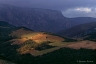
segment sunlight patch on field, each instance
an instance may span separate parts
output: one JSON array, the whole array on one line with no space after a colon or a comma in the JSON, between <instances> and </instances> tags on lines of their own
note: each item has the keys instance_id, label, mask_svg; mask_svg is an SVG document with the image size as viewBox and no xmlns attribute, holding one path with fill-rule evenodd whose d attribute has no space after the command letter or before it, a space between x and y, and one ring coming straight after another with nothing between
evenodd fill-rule
<instances>
[{"instance_id":1,"label":"sunlight patch on field","mask_svg":"<svg viewBox=\"0 0 96 64\"><path fill-rule=\"evenodd\" d=\"M11 36L17 36L17 38L10 40L12 42L11 45L22 45L27 40L31 39L32 41L35 41L36 43L40 44L44 42L50 41L51 43L48 43L48 45L50 45L50 46L57 46L53 48L42 50L41 51L36 50L32 48L32 49L29 47L30 49L27 48L26 47L28 47L28 46L22 48L20 47L22 49L24 48L24 50L21 50L22 53L21 54L26 54L26 53L35 54L36 56L41 54L42 55L42 54L45 54L45 53L51 52L58 49L61 48L63 45L65 45L65 42L63 42L65 40L63 38L59 37L60 36L51 35L43 32L26 31L28 30L20 29L13 32L12 34L10 34ZM38 54L37 52L39 52ZM25 48L26 48L26 49ZM19 49L18 49L19 50ZM24 51L25 50L25 51Z\"/></svg>"}]
</instances>

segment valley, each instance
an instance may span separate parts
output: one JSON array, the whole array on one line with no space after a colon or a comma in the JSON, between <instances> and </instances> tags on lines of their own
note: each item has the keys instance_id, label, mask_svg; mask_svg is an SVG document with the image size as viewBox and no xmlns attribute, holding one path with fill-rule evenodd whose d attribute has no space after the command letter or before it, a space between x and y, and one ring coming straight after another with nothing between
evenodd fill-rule
<instances>
[{"instance_id":1,"label":"valley","mask_svg":"<svg viewBox=\"0 0 96 64\"><path fill-rule=\"evenodd\" d=\"M88 64L95 64L96 62L96 18L86 17L68 18L62 15L61 11L55 10L46 9L36 8L30 8L18 7L6 4L0 4L0 64L81 64L83 63L78 63L79 60L86 61L92 61L92 62Z\"/></svg>"},{"instance_id":2,"label":"valley","mask_svg":"<svg viewBox=\"0 0 96 64\"><path fill-rule=\"evenodd\" d=\"M90 57L91 59L91 56L89 55L91 52L92 57L93 55L94 57L92 61L94 62L93 64L95 63L95 58L94 54L95 56L96 47L96 43L95 41L91 41L86 39L84 41L85 36L79 37L81 38L73 39L72 39L56 35L56 34L44 32L38 32L28 29L30 28L22 27L15 27L14 25L14 27L10 24L7 23L3 21L0 21L0 22L2 26L3 27L0 27L1 30L2 28L2 32L0 32L3 35L1 36L0 36L3 40L0 41L0 55L2 55L6 57L12 61L13 62L19 64L24 64L28 63L28 64L32 63L35 64L39 64L38 62L39 60L41 64L42 63L45 57L47 60L49 57L51 62L52 60L50 56L52 55L52 59L53 57L55 61L55 58L59 59L58 58L59 55L61 59L62 58L63 58L63 54L65 58L69 57L71 58L70 61L74 58L68 53L68 52L72 53L73 56L75 52L75 55L75 59L73 61L73 63L76 63L76 57L77 59L76 55L79 54L82 56L82 58L80 57L79 57L81 61L83 58L83 55L85 56L89 56L85 59L90 60L89 57ZM5 64L7 63L12 64L9 62L1 60L1 64L3 62ZM65 59L66 61L61 60L58 61L62 61L64 63L68 62L69 64L70 62L69 61ZM84 49L87 53L88 51L88 55L86 55L82 54L83 52L84 54ZM48 62L48 60L47 61L46 59L44 63ZM54 56L56 53L57 57ZM48 54L48 58L46 57ZM25 61L21 60L24 59ZM12 58L13 56L14 58L14 59ZM52 63L54 64L56 62ZM6 36L6 40L5 38ZM59 52L60 50L60 54ZM62 56L61 58L61 54ZM29 56L29 60L28 58ZM7 28L4 28L5 27ZM10 32L7 32L8 31ZM82 52L79 52L80 51Z\"/></svg>"}]
</instances>

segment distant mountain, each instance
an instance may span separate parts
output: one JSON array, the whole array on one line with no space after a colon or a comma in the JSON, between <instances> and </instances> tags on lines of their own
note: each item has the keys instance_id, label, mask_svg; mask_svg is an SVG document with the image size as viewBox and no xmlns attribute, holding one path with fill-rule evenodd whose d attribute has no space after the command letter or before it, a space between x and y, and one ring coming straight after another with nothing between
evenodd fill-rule
<instances>
[{"instance_id":1,"label":"distant mountain","mask_svg":"<svg viewBox=\"0 0 96 64\"><path fill-rule=\"evenodd\" d=\"M42 31L54 32L57 31L70 27L69 21L64 17L60 11L54 10L45 9L33 8L25 8L13 6L4 4L0 4L0 20L2 20L7 22L13 25L18 26L24 26L33 30Z\"/></svg>"},{"instance_id":2,"label":"distant mountain","mask_svg":"<svg viewBox=\"0 0 96 64\"><path fill-rule=\"evenodd\" d=\"M33 30L40 31L54 32L55 33L62 30L72 27L76 25L90 22L96 22L96 18L84 17L72 18L68 18L64 17L62 13L61 12L61 11L47 9L35 8L30 8L18 7L10 5L4 4L0 4L0 20L5 21L15 26L24 26Z\"/></svg>"},{"instance_id":3,"label":"distant mountain","mask_svg":"<svg viewBox=\"0 0 96 64\"><path fill-rule=\"evenodd\" d=\"M81 36L85 34L89 34L87 33L92 32L90 31L96 29L96 22L90 22L92 23L88 23L77 25L68 29L64 30L60 32L59 31L59 35L69 37L74 37Z\"/></svg>"},{"instance_id":4,"label":"distant mountain","mask_svg":"<svg viewBox=\"0 0 96 64\"><path fill-rule=\"evenodd\" d=\"M78 17L76 18L68 18L72 23L73 26L76 25L87 23L96 22L96 18L88 17Z\"/></svg>"}]
</instances>

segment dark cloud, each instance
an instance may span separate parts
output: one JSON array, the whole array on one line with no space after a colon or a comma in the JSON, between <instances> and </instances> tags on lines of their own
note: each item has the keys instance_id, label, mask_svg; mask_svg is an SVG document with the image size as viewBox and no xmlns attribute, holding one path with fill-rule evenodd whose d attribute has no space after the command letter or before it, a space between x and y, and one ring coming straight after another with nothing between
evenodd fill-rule
<instances>
[{"instance_id":1,"label":"dark cloud","mask_svg":"<svg viewBox=\"0 0 96 64\"><path fill-rule=\"evenodd\" d=\"M96 12L92 13L94 12L92 11L96 11L95 9L96 5L96 0L0 0L1 3L9 4L17 6L25 7L40 8L44 8L49 9L58 10L62 11L64 15L69 17L84 16L90 16L91 18L92 14L93 14ZM89 8L92 10L90 12L86 13L84 12L86 11L75 10L75 8L81 8L79 7L85 8ZM71 9L70 11L68 10ZM73 12L75 13L72 13ZM81 15L82 14L84 15Z\"/></svg>"}]
</instances>

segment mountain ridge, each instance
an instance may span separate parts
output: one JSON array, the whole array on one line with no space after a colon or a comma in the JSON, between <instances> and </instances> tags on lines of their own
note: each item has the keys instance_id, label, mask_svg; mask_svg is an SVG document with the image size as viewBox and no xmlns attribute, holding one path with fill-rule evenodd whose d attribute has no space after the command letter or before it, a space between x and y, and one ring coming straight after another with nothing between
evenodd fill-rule
<instances>
[{"instance_id":1,"label":"mountain ridge","mask_svg":"<svg viewBox=\"0 0 96 64\"><path fill-rule=\"evenodd\" d=\"M44 9L38 8L34 8L20 7L19 7L11 5L5 4L0 4L0 20L6 21L7 22L15 26L23 26L31 29L35 31L43 31L56 33L62 30L65 30L66 29L74 26L77 25L90 22L96 22L96 18L86 17L69 18L65 17L62 13L63 12L56 10Z\"/></svg>"},{"instance_id":2,"label":"mountain ridge","mask_svg":"<svg viewBox=\"0 0 96 64\"><path fill-rule=\"evenodd\" d=\"M0 20L6 21L7 22L16 26L24 26L28 28L30 28L34 30L48 31L51 32L49 31L54 31L54 32L60 29L61 29L63 28L60 28L64 26L58 23L60 23L64 24L64 23L63 19L67 20L66 19L62 14L60 11L46 9L42 9L38 8L40 9L36 8L25 8L13 6L5 6L7 5L3 6L0 8ZM66 27L65 25L64 27Z\"/></svg>"}]
</instances>

